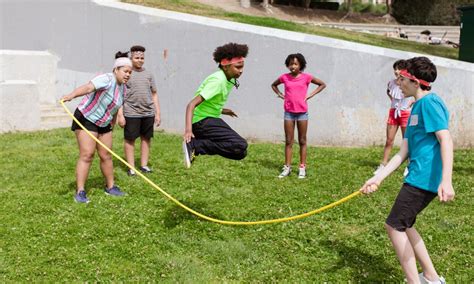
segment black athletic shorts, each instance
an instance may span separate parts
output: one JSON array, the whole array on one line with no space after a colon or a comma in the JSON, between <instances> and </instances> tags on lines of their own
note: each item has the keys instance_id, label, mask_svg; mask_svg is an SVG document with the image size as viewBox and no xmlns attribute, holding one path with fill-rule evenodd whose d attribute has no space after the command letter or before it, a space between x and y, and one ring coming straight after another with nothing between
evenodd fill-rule
<instances>
[{"instance_id":1,"label":"black athletic shorts","mask_svg":"<svg viewBox=\"0 0 474 284\"><path fill-rule=\"evenodd\" d=\"M405 183L402 187L397 197L389 215L386 220L386 224L390 226L398 231L404 232L407 228L411 228L415 223L417 215L437 196L437 194L411 186Z\"/></svg>"},{"instance_id":2,"label":"black athletic shorts","mask_svg":"<svg viewBox=\"0 0 474 284\"><path fill-rule=\"evenodd\" d=\"M153 137L155 116L150 117L125 117L126 123L124 130L124 137L126 140L133 141L139 137L144 137L145 139L149 139Z\"/></svg>"},{"instance_id":3,"label":"black athletic shorts","mask_svg":"<svg viewBox=\"0 0 474 284\"><path fill-rule=\"evenodd\" d=\"M112 131L111 125L110 124L104 127L100 127L91 122L85 118L81 112L77 109L76 109L74 113L74 116L87 130L101 134L108 133L108 132ZM72 131L78 130L82 130L82 128L73 120L71 128Z\"/></svg>"}]
</instances>

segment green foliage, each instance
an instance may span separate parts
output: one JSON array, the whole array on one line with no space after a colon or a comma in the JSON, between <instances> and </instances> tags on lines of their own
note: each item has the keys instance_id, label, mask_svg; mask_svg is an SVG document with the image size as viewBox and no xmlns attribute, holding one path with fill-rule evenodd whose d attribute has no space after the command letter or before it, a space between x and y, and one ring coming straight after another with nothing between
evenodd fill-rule
<instances>
[{"instance_id":1,"label":"green foliage","mask_svg":"<svg viewBox=\"0 0 474 284\"><path fill-rule=\"evenodd\" d=\"M474 4L474 0L419 0L415 1L409 0L394 0L392 6L392 16L400 23L408 25L460 25L460 15L457 9L460 6L467 4Z\"/></svg>"},{"instance_id":2,"label":"green foliage","mask_svg":"<svg viewBox=\"0 0 474 284\"><path fill-rule=\"evenodd\" d=\"M458 59L458 50L449 47L428 45L410 41L371 34L349 31L340 29L317 27L319 26L299 24L268 17L261 17L244 15L237 13L230 13L217 8L201 4L188 0L124 0L124 2L138 4L152 7L216 18L249 24L292 31L300 32L355 42L376 46L437 56L454 59Z\"/></svg>"},{"instance_id":3,"label":"green foliage","mask_svg":"<svg viewBox=\"0 0 474 284\"><path fill-rule=\"evenodd\" d=\"M114 160L116 182L128 195L122 198L107 197L103 192L104 181L96 157L86 184L91 204L74 204L75 168L78 151L73 133L68 128L51 131L0 135L0 198L2 202L0 218L0 282L174 282L196 283L221 282L278 282L299 283L303 282L358 283L403 282L403 275L382 225L402 182L402 168L388 178L378 192L368 197L362 196L320 214L298 221L272 225L241 227L220 225L201 220L178 207L138 177L128 177L124 166ZM184 169L181 154L181 137L157 132L153 140L150 163L155 172L147 176L169 193L199 212L225 220L255 220L284 217L309 211L339 199L357 190L371 174L382 155L381 147L362 148L308 147L308 178L300 181L294 174L284 179L277 178L284 156L284 144L250 144L248 157L241 161L232 161L216 156L199 156L189 171ZM416 226L424 238L438 271L452 283L472 283L474 279L472 247L474 150L457 150L455 154L453 183L458 195L453 203L443 204L435 201L419 216ZM123 131L117 128L114 132L114 151L123 156Z\"/></svg>"},{"instance_id":4,"label":"green foliage","mask_svg":"<svg viewBox=\"0 0 474 284\"><path fill-rule=\"evenodd\" d=\"M387 13L387 8L385 4L381 4L363 3L363 2L359 0L360 1L353 1L352 4L352 10L353 12L364 13L370 13L375 14L382 15ZM347 2L345 2L338 8L342 11L348 11L348 6Z\"/></svg>"}]
</instances>

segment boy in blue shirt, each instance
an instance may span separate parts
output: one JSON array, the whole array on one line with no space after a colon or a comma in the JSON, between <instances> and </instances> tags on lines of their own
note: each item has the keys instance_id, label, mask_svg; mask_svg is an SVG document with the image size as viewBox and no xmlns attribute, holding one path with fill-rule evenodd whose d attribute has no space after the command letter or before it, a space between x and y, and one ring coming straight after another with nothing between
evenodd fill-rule
<instances>
[{"instance_id":1,"label":"boy in blue shirt","mask_svg":"<svg viewBox=\"0 0 474 284\"><path fill-rule=\"evenodd\" d=\"M427 57L416 57L409 60L407 69L401 70L398 83L405 97L414 97L416 101L413 105L404 139L400 150L380 172L365 183L361 191L367 194L377 190L382 181L401 165L408 157L410 161L408 168L409 172L391 210L385 225L388 234L407 279L408 283L445 283L444 278L439 276L434 267L422 238L413 226L419 213L437 196L442 203L452 200L455 194L452 184L453 152L453 143L448 128L449 114L443 101L436 94L431 92L431 82L434 82L437 76L436 66ZM418 274L416 260L421 265L423 272Z\"/></svg>"}]
</instances>

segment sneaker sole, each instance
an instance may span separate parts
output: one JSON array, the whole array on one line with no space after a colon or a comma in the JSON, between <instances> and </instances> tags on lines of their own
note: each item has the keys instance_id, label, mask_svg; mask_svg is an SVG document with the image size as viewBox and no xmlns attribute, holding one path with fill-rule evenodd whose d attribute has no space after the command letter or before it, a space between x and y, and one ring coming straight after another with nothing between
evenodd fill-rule
<instances>
[{"instance_id":1,"label":"sneaker sole","mask_svg":"<svg viewBox=\"0 0 474 284\"><path fill-rule=\"evenodd\" d=\"M184 142L183 140L182 147L182 148L184 156L184 164L185 168L190 168L191 166L191 162L189 156L188 150L186 144L185 140Z\"/></svg>"},{"instance_id":2,"label":"sneaker sole","mask_svg":"<svg viewBox=\"0 0 474 284\"><path fill-rule=\"evenodd\" d=\"M121 197L125 196L125 193L121 195L117 195L111 194L105 191L104 192L105 194L110 196L117 197Z\"/></svg>"},{"instance_id":3,"label":"sneaker sole","mask_svg":"<svg viewBox=\"0 0 474 284\"><path fill-rule=\"evenodd\" d=\"M81 202L79 201L75 198L73 198L76 203L88 204L90 201L91 200L87 200L86 202Z\"/></svg>"},{"instance_id":4,"label":"sneaker sole","mask_svg":"<svg viewBox=\"0 0 474 284\"><path fill-rule=\"evenodd\" d=\"M281 178L289 177L291 173L287 174L289 175L283 175L285 176L280 175L276 177Z\"/></svg>"}]
</instances>

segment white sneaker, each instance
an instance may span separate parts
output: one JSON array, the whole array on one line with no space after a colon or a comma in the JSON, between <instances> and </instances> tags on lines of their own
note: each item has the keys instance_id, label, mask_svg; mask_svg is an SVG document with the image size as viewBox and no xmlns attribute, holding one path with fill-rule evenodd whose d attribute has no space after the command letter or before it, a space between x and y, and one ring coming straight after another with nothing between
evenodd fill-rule
<instances>
[{"instance_id":1,"label":"white sneaker","mask_svg":"<svg viewBox=\"0 0 474 284\"><path fill-rule=\"evenodd\" d=\"M407 176L409 172L408 168L407 166L404 170L403 176L406 177Z\"/></svg>"},{"instance_id":2,"label":"white sneaker","mask_svg":"<svg viewBox=\"0 0 474 284\"><path fill-rule=\"evenodd\" d=\"M283 178L289 176L289 175L291 172L291 167L286 165L284 165L282 169L282 171L280 175L279 174L278 178Z\"/></svg>"},{"instance_id":3,"label":"white sneaker","mask_svg":"<svg viewBox=\"0 0 474 284\"><path fill-rule=\"evenodd\" d=\"M301 179L307 178L306 177L306 172L305 168L301 167L300 166L299 171L298 178Z\"/></svg>"},{"instance_id":4,"label":"white sneaker","mask_svg":"<svg viewBox=\"0 0 474 284\"><path fill-rule=\"evenodd\" d=\"M377 175L385 166L382 164L381 163L373 173L375 175Z\"/></svg>"},{"instance_id":5,"label":"white sneaker","mask_svg":"<svg viewBox=\"0 0 474 284\"><path fill-rule=\"evenodd\" d=\"M445 284L446 282L444 278L445 277L439 276L439 277L437 281L431 281L424 277L424 275L422 271L420 274L419 272L419 279L421 284Z\"/></svg>"}]
</instances>

